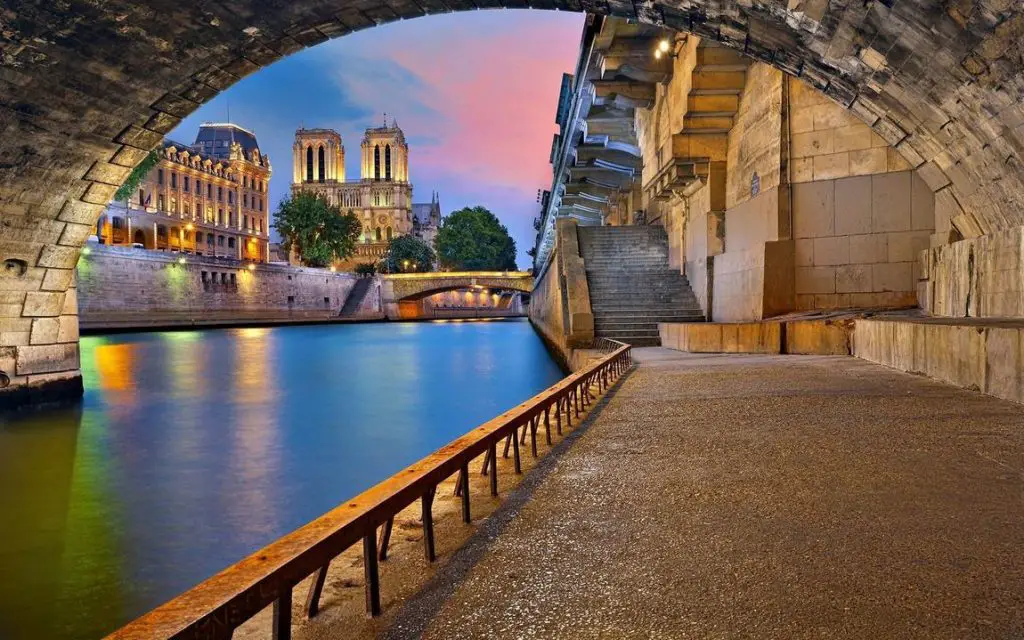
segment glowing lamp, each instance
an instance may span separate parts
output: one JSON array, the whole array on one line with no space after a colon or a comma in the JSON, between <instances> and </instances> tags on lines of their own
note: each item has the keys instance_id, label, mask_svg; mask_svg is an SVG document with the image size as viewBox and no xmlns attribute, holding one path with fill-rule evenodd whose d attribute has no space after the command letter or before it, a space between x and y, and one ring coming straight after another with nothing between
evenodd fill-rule
<instances>
[{"instance_id":1,"label":"glowing lamp","mask_svg":"<svg viewBox=\"0 0 1024 640\"><path fill-rule=\"evenodd\" d=\"M654 53L654 58L660 60L662 57L662 51L658 50L657 49Z\"/></svg>"},{"instance_id":2,"label":"glowing lamp","mask_svg":"<svg viewBox=\"0 0 1024 640\"><path fill-rule=\"evenodd\" d=\"M177 262L182 265L186 264L186 260L184 257L180 257Z\"/></svg>"},{"instance_id":3,"label":"glowing lamp","mask_svg":"<svg viewBox=\"0 0 1024 640\"><path fill-rule=\"evenodd\" d=\"M251 262L248 266L248 270L250 271L254 271L256 269L256 265L252 263Z\"/></svg>"},{"instance_id":4,"label":"glowing lamp","mask_svg":"<svg viewBox=\"0 0 1024 640\"><path fill-rule=\"evenodd\" d=\"M665 53L669 51L671 45L668 39L664 39L659 42L658 48L660 52Z\"/></svg>"},{"instance_id":5,"label":"glowing lamp","mask_svg":"<svg viewBox=\"0 0 1024 640\"><path fill-rule=\"evenodd\" d=\"M87 247L84 247L82 250L82 255L89 255L91 252L91 248Z\"/></svg>"}]
</instances>

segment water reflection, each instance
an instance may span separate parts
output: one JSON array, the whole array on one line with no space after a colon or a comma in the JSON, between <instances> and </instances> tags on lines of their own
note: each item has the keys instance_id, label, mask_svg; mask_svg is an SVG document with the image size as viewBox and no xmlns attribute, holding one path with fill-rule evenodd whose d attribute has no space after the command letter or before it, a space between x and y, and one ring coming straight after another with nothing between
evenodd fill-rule
<instances>
[{"instance_id":1,"label":"water reflection","mask_svg":"<svg viewBox=\"0 0 1024 640\"><path fill-rule=\"evenodd\" d=\"M98 637L312 518L558 380L562 376L527 322L386 324L134 334L84 338L81 361L87 394L80 408L25 415L0 423L0 639Z\"/></svg>"}]
</instances>

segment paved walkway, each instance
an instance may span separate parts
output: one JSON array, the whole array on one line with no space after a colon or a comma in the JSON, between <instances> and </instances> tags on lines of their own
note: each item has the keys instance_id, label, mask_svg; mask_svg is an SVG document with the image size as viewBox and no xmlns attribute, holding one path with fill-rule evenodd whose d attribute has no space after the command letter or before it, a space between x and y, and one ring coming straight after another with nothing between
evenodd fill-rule
<instances>
[{"instance_id":1,"label":"paved walkway","mask_svg":"<svg viewBox=\"0 0 1024 640\"><path fill-rule=\"evenodd\" d=\"M1010 638L1024 635L1024 407L893 371L854 358L694 355L659 349L637 349L638 365L585 428L574 434L560 455L548 456L486 526L452 558L424 590L400 609L385 635L437 638L797 638Z\"/></svg>"}]
</instances>

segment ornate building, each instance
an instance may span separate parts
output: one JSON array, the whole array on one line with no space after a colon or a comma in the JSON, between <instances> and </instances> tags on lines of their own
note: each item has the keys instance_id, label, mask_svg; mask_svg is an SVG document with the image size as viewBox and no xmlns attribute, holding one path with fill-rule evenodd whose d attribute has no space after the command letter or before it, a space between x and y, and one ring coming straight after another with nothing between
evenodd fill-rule
<instances>
[{"instance_id":1,"label":"ornate building","mask_svg":"<svg viewBox=\"0 0 1024 640\"><path fill-rule=\"evenodd\" d=\"M97 223L97 237L102 244L137 246L152 249L264 262L268 262L269 220L268 185L272 171L269 158L261 153L254 134L236 125L206 123L201 126L193 145L166 140L160 150L161 158L127 202L112 202Z\"/></svg>"},{"instance_id":2,"label":"ornate building","mask_svg":"<svg viewBox=\"0 0 1024 640\"><path fill-rule=\"evenodd\" d=\"M354 257L336 266L344 270L354 268L355 264L376 262L385 254L388 241L397 236L412 234L432 244L440 219L440 205L436 195L428 204L413 204L412 199L413 186L409 181L408 147L403 132L393 120L389 127L386 118L383 126L366 129L361 144L359 180L347 180L345 172L345 151L341 136L332 129L297 129L293 149L293 193L308 192L321 194L331 203L356 214L363 226L360 242Z\"/></svg>"}]
</instances>

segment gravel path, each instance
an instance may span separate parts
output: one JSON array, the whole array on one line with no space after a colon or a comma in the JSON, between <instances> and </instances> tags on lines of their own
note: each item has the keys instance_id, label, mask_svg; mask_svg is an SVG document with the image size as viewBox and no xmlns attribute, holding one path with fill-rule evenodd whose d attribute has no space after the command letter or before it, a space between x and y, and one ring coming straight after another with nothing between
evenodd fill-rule
<instances>
[{"instance_id":1,"label":"gravel path","mask_svg":"<svg viewBox=\"0 0 1024 640\"><path fill-rule=\"evenodd\" d=\"M421 592L398 611L385 636L438 638L1010 638L1024 635L1024 407L897 372L852 358L686 354L654 348L634 350L640 364L558 454L546 458L494 516Z\"/></svg>"}]
</instances>

